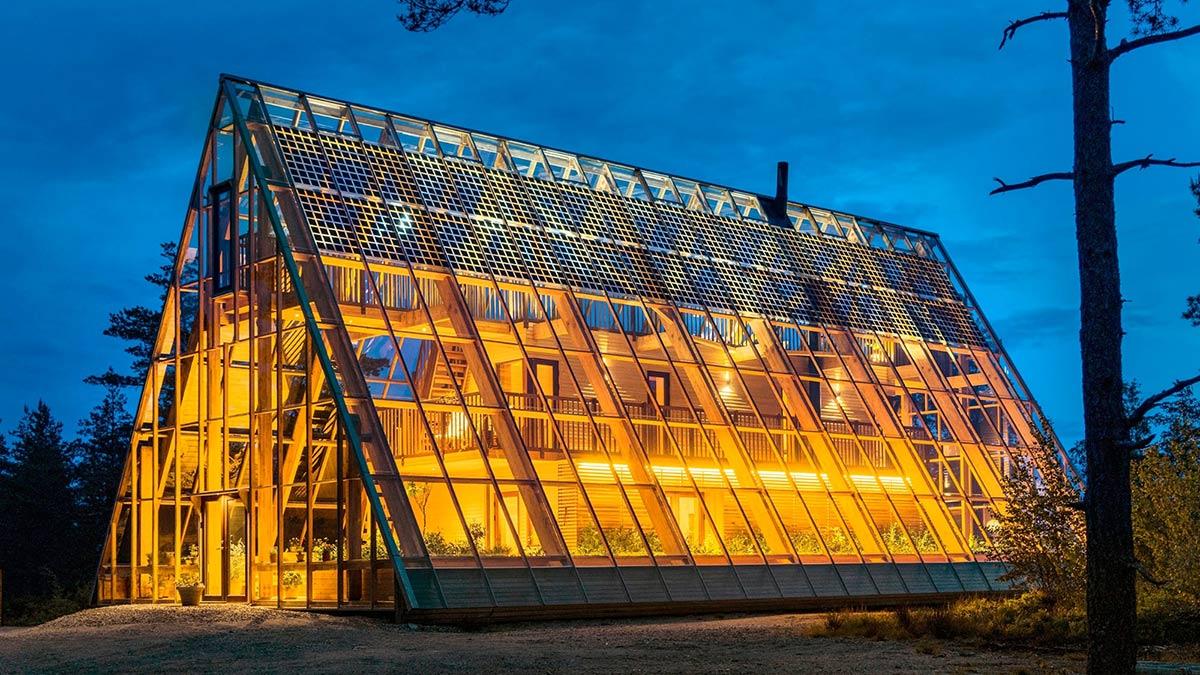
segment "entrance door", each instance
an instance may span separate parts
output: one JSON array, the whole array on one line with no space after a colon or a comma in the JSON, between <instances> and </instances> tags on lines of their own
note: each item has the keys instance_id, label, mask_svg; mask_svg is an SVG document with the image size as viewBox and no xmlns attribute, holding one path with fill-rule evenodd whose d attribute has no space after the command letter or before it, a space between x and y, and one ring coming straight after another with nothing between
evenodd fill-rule
<instances>
[{"instance_id":1,"label":"entrance door","mask_svg":"<svg viewBox=\"0 0 1200 675\"><path fill-rule=\"evenodd\" d=\"M204 596L206 600L233 601L245 601L247 592L247 515L244 503L236 495L221 495L201 498L201 524L202 557L201 564L202 580L205 586Z\"/></svg>"}]
</instances>

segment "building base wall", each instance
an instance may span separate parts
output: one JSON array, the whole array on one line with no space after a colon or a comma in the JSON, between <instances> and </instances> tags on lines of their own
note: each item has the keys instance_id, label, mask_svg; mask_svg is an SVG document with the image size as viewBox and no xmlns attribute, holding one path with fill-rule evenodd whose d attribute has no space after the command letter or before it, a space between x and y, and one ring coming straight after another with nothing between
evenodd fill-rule
<instances>
[{"instance_id":1,"label":"building base wall","mask_svg":"<svg viewBox=\"0 0 1200 675\"><path fill-rule=\"evenodd\" d=\"M685 615L725 612L807 612L846 608L880 608L947 603L962 597L1012 593L1013 584L1001 580L1008 566L997 562L966 563L890 563L799 565L744 565L720 567L528 568L408 570L419 606L398 611L388 603L379 604L312 602L255 603L303 611L389 615L400 621L425 624L473 624L515 621Z\"/></svg>"}]
</instances>

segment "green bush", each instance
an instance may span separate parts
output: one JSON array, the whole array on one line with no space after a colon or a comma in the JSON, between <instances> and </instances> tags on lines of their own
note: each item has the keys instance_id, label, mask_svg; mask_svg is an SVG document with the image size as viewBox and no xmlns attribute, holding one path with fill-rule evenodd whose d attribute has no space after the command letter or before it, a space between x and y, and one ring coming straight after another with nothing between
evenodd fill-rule
<instances>
[{"instance_id":1,"label":"green bush","mask_svg":"<svg viewBox=\"0 0 1200 675\"><path fill-rule=\"evenodd\" d=\"M1002 579L1041 592L1043 597L1067 610L1082 607L1086 588L1086 526L1083 512L1073 507L1080 498L1059 466L1057 447L1048 439L1040 437L1027 456L1015 455L1012 474L1003 478L1003 488L1008 504L1005 512L995 514L989 529L992 545L987 552L991 557L1007 562L1010 570Z\"/></svg>"},{"instance_id":2,"label":"green bush","mask_svg":"<svg viewBox=\"0 0 1200 675\"><path fill-rule=\"evenodd\" d=\"M1003 599L989 598L966 599L944 607L901 608L891 612L861 612L843 611L826 615L824 622L809 630L813 636L843 636L893 640L924 639L963 639L984 641L989 643L1008 642L1042 646L1070 646L1081 645L1086 633L1086 622L1081 612L1064 612L1043 593L1031 592L1016 597Z\"/></svg>"},{"instance_id":3,"label":"green bush","mask_svg":"<svg viewBox=\"0 0 1200 675\"><path fill-rule=\"evenodd\" d=\"M65 592L58 590L48 597L20 596L13 598L5 598L4 615L4 626L33 626L84 609L90 605L87 590L81 588L73 592Z\"/></svg>"},{"instance_id":4,"label":"green bush","mask_svg":"<svg viewBox=\"0 0 1200 675\"><path fill-rule=\"evenodd\" d=\"M1195 625L1195 616L1200 610L1200 468L1200 404L1189 392L1164 405L1164 414L1157 420L1164 429L1158 442L1133 463L1131 477L1136 557L1148 574L1138 582L1139 611L1148 621L1174 624L1177 620Z\"/></svg>"}]
</instances>

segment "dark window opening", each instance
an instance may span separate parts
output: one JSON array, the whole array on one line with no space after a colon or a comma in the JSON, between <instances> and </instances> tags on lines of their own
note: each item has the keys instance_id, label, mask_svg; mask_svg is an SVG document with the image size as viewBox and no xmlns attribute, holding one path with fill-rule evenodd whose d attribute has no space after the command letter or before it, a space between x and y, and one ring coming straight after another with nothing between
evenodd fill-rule
<instances>
[{"instance_id":1,"label":"dark window opening","mask_svg":"<svg viewBox=\"0 0 1200 675\"><path fill-rule=\"evenodd\" d=\"M669 377L668 373L648 371L647 377L651 393L658 405L665 407L670 405L670 394Z\"/></svg>"},{"instance_id":2,"label":"dark window opening","mask_svg":"<svg viewBox=\"0 0 1200 675\"><path fill-rule=\"evenodd\" d=\"M234 255L235 236L234 232L235 222L233 211L233 191L231 182L227 181L213 186L210 190L210 247L208 259L208 275L212 281L212 294L216 296L229 292L233 289L235 260Z\"/></svg>"}]
</instances>

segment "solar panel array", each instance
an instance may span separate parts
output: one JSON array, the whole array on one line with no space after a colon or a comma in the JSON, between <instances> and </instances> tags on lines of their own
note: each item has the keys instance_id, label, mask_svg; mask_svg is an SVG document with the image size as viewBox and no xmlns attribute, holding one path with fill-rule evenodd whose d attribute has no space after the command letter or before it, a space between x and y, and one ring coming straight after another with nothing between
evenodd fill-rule
<instances>
[{"instance_id":1,"label":"solar panel array","mask_svg":"<svg viewBox=\"0 0 1200 675\"><path fill-rule=\"evenodd\" d=\"M953 344L985 345L981 332L939 261L911 253L883 249L756 220L717 215L671 203L598 190L545 173L539 179L457 158L426 154L328 133L276 126L276 137L313 237L323 253L355 256L361 250L373 259L448 269L458 274L493 275L511 281L570 286L579 291L641 297L720 312L738 312L811 325L819 324L902 335Z\"/></svg>"}]
</instances>

